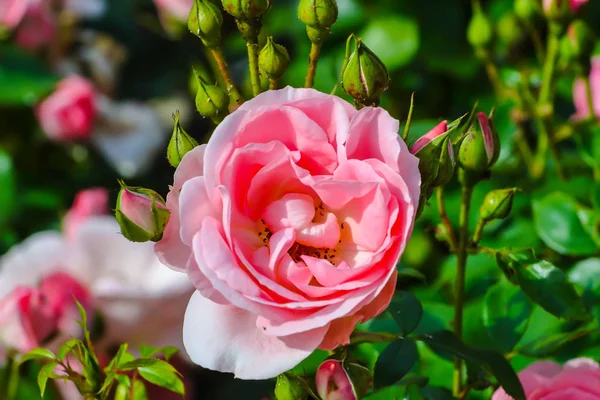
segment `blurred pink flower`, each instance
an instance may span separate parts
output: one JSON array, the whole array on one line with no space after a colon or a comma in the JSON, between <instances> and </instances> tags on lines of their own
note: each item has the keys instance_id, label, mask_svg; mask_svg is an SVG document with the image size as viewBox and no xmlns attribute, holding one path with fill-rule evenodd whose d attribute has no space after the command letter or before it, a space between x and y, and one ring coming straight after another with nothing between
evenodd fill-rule
<instances>
[{"instance_id":1,"label":"blurred pink flower","mask_svg":"<svg viewBox=\"0 0 600 400\"><path fill-rule=\"evenodd\" d=\"M30 0L0 0L0 26L2 26L9 29L13 29L22 21L29 6Z\"/></svg>"},{"instance_id":2,"label":"blurred pink flower","mask_svg":"<svg viewBox=\"0 0 600 400\"><path fill-rule=\"evenodd\" d=\"M39 104L36 110L36 115L43 130L51 139L59 141L87 140L92 130L96 114L96 95L92 84L84 78L74 75L61 80L53 93Z\"/></svg>"},{"instance_id":3,"label":"blurred pink flower","mask_svg":"<svg viewBox=\"0 0 600 400\"><path fill-rule=\"evenodd\" d=\"M374 317L385 310L395 290L397 262L412 231L420 190L418 162L398 135L399 123L382 108L365 107L359 111L342 99L313 90L288 88L265 92L243 104L217 127L207 145L201 145L186 154L175 172L173 186L166 199L171 216L162 240L156 244L157 255L171 268L187 273L197 290L187 308L184 329L184 342L191 359L203 367L234 374L243 379L271 378L295 366L318 348L328 350L347 343L356 324Z\"/></svg>"},{"instance_id":4,"label":"blurred pink flower","mask_svg":"<svg viewBox=\"0 0 600 400\"><path fill-rule=\"evenodd\" d=\"M552 361L542 361L534 363L518 374L528 400L595 400L600 398L600 364L588 358L578 358L569 361L562 366ZM499 388L492 396L492 400L513 400L503 389Z\"/></svg>"},{"instance_id":5,"label":"blurred pink flower","mask_svg":"<svg viewBox=\"0 0 600 400\"><path fill-rule=\"evenodd\" d=\"M51 10L49 2L42 0L29 0L29 5L24 17L16 30L15 40L18 45L29 50L36 50L53 40L56 32L56 18Z\"/></svg>"},{"instance_id":6,"label":"blurred pink flower","mask_svg":"<svg viewBox=\"0 0 600 400\"><path fill-rule=\"evenodd\" d=\"M582 79L577 79L574 83L573 92L573 96L576 112L573 117L577 119L584 119L589 117L589 111L586 85ZM600 119L600 56L594 56L591 61L592 64L589 78L591 83L594 114Z\"/></svg>"},{"instance_id":7,"label":"blurred pink flower","mask_svg":"<svg viewBox=\"0 0 600 400\"><path fill-rule=\"evenodd\" d=\"M90 217L100 215L104 215L108 213L108 190L104 188L93 188L81 191L75 196L73 204L71 208L64 217L63 222L63 229L67 238L74 237L79 228L79 225Z\"/></svg>"},{"instance_id":8,"label":"blurred pink flower","mask_svg":"<svg viewBox=\"0 0 600 400\"><path fill-rule=\"evenodd\" d=\"M163 13L165 13L171 17L183 22L187 21L190 12L193 5L193 0L154 0L156 7Z\"/></svg>"}]
</instances>

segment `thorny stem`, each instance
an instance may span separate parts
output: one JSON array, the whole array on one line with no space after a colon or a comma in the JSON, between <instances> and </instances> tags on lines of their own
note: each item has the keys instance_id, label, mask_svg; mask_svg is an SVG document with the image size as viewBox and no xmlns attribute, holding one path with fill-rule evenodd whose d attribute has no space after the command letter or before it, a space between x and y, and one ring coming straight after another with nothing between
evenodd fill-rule
<instances>
[{"instance_id":1,"label":"thorny stem","mask_svg":"<svg viewBox=\"0 0 600 400\"><path fill-rule=\"evenodd\" d=\"M259 72L258 63L258 45L257 40L247 40L247 46L249 65L250 78L252 87L253 95L256 96L261 93L261 89Z\"/></svg>"},{"instance_id":2,"label":"thorny stem","mask_svg":"<svg viewBox=\"0 0 600 400\"><path fill-rule=\"evenodd\" d=\"M462 185L461 200L459 219L459 241L457 251L457 268L454 295L455 300L454 305L454 315L453 324L456 335L460 340L462 338L464 294L466 271L467 251L469 232L469 215L473 186L467 185ZM454 365L453 388L453 393L455 397L460 395L462 388L462 360L456 357Z\"/></svg>"},{"instance_id":3,"label":"thorny stem","mask_svg":"<svg viewBox=\"0 0 600 400\"><path fill-rule=\"evenodd\" d=\"M230 110L236 109L245 101L233 82L228 69L226 62L220 47L209 49L212 55L222 76L226 86L226 88L230 98Z\"/></svg>"},{"instance_id":4,"label":"thorny stem","mask_svg":"<svg viewBox=\"0 0 600 400\"><path fill-rule=\"evenodd\" d=\"M448 238L449 244L451 249L456 250L457 246L456 238L452 224L448 217L445 206L444 195L444 186L439 186L436 190L436 197L438 208L438 212L440 219L442 223L446 228L448 234Z\"/></svg>"},{"instance_id":5,"label":"thorny stem","mask_svg":"<svg viewBox=\"0 0 600 400\"><path fill-rule=\"evenodd\" d=\"M310 51L309 56L309 60L308 69L305 81L305 88L311 88L313 87L319 58L322 44L321 42L317 43L312 42Z\"/></svg>"}]
</instances>

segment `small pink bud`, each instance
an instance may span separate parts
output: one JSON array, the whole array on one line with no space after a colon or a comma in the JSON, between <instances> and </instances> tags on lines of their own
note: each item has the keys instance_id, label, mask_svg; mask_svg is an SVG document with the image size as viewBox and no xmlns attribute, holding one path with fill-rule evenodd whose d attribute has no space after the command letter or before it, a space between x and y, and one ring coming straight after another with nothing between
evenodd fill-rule
<instances>
[{"instance_id":1,"label":"small pink bud","mask_svg":"<svg viewBox=\"0 0 600 400\"><path fill-rule=\"evenodd\" d=\"M150 240L157 241L161 238L170 215L164 200L159 194L152 190L138 187L129 187L122 183L122 187L117 200L116 215L118 221L123 235L128 239L135 242L142 242Z\"/></svg>"},{"instance_id":2,"label":"small pink bud","mask_svg":"<svg viewBox=\"0 0 600 400\"><path fill-rule=\"evenodd\" d=\"M328 359L323 362L316 371L315 383L317 392L322 400L358 400L369 390L372 384L372 377L370 371L365 367L355 362L346 361L342 361L334 359Z\"/></svg>"},{"instance_id":3,"label":"small pink bud","mask_svg":"<svg viewBox=\"0 0 600 400\"><path fill-rule=\"evenodd\" d=\"M108 191L104 188L92 188L81 191L76 195L72 206L63 219L63 229L67 237L71 238L75 236L80 224L92 216L108 214Z\"/></svg>"},{"instance_id":4,"label":"small pink bud","mask_svg":"<svg viewBox=\"0 0 600 400\"><path fill-rule=\"evenodd\" d=\"M427 133L422 136L411 146L410 151L412 154L416 154L420 150L433 140L444 133L448 131L448 125L447 121L442 121Z\"/></svg>"},{"instance_id":5,"label":"small pink bud","mask_svg":"<svg viewBox=\"0 0 600 400\"><path fill-rule=\"evenodd\" d=\"M36 115L43 130L51 139L59 141L87 140L91 132L96 115L96 98L93 86L86 79L76 76L70 76L61 81L54 92L39 105L36 111Z\"/></svg>"},{"instance_id":6,"label":"small pink bud","mask_svg":"<svg viewBox=\"0 0 600 400\"><path fill-rule=\"evenodd\" d=\"M494 157L497 157L496 152L496 148L497 146L494 142L494 133L491 126L489 117L485 113L481 112L477 114L477 118L480 124L483 135L485 151L488 159L488 163L492 164Z\"/></svg>"}]
</instances>

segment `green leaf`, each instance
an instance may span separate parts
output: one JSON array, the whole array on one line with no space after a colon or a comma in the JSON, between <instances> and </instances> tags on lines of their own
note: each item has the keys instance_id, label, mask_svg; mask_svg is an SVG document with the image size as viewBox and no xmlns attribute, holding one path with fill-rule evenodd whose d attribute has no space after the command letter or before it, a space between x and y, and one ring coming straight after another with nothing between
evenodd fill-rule
<instances>
[{"instance_id":1,"label":"green leaf","mask_svg":"<svg viewBox=\"0 0 600 400\"><path fill-rule=\"evenodd\" d=\"M59 361L63 361L64 359L67 355L73 348L74 347L82 343L79 339L75 338L72 338L66 342L61 345L57 353L57 357Z\"/></svg>"},{"instance_id":2,"label":"green leaf","mask_svg":"<svg viewBox=\"0 0 600 400\"><path fill-rule=\"evenodd\" d=\"M24 105L29 106L35 104L44 96L52 91L58 81L57 77L50 73L42 63L40 59L15 47L3 45L0 48L0 59L2 59L0 66L0 105Z\"/></svg>"},{"instance_id":3,"label":"green leaf","mask_svg":"<svg viewBox=\"0 0 600 400\"><path fill-rule=\"evenodd\" d=\"M394 384L408 373L415 364L419 356L416 345L414 341L400 338L389 344L379 356L375 365L374 376L374 388L382 388Z\"/></svg>"},{"instance_id":4,"label":"green leaf","mask_svg":"<svg viewBox=\"0 0 600 400\"><path fill-rule=\"evenodd\" d=\"M420 392L425 400L450 400L454 399L450 391L438 387L428 386L426 387L420 388Z\"/></svg>"},{"instance_id":5,"label":"green leaf","mask_svg":"<svg viewBox=\"0 0 600 400\"><path fill-rule=\"evenodd\" d=\"M360 34L361 40L377 55L390 71L391 71L409 64L417 54L420 44L420 37L418 24L413 19L396 14L378 18L371 20L367 26Z\"/></svg>"},{"instance_id":6,"label":"green leaf","mask_svg":"<svg viewBox=\"0 0 600 400\"><path fill-rule=\"evenodd\" d=\"M53 373L53 371L59 363L57 361L53 361L43 366L40 370L38 374L37 381L41 396L43 397L46 389L47 382L49 378L58 378L59 376Z\"/></svg>"},{"instance_id":7,"label":"green leaf","mask_svg":"<svg viewBox=\"0 0 600 400\"><path fill-rule=\"evenodd\" d=\"M15 204L15 180L13 164L10 155L1 149L0 150L0 228L4 225L12 215Z\"/></svg>"},{"instance_id":8,"label":"green leaf","mask_svg":"<svg viewBox=\"0 0 600 400\"><path fill-rule=\"evenodd\" d=\"M423 335L419 338L434 350L447 352L457 357L476 364L479 364L489 370L508 394L517 400L525 400L525 394L518 377L508 361L499 353L487 350L481 350L473 348L465 344L460 340L451 331L441 331Z\"/></svg>"},{"instance_id":9,"label":"green leaf","mask_svg":"<svg viewBox=\"0 0 600 400\"><path fill-rule=\"evenodd\" d=\"M39 359L46 359L53 360L57 359L53 352L47 349L43 348L36 348L28 352L20 358L19 363L23 363L30 360Z\"/></svg>"},{"instance_id":10,"label":"green leaf","mask_svg":"<svg viewBox=\"0 0 600 400\"><path fill-rule=\"evenodd\" d=\"M160 359L154 358L141 358L135 360L124 363L119 366L119 370L125 371L137 369L142 368L158 368L174 372L176 372L176 370L172 365L165 361Z\"/></svg>"},{"instance_id":11,"label":"green leaf","mask_svg":"<svg viewBox=\"0 0 600 400\"><path fill-rule=\"evenodd\" d=\"M139 348L140 354L142 358L148 358L153 356L159 352L158 348L142 344Z\"/></svg>"},{"instance_id":12,"label":"green leaf","mask_svg":"<svg viewBox=\"0 0 600 400\"><path fill-rule=\"evenodd\" d=\"M181 379L176 372L158 367L138 367L138 374L151 383L169 390L176 393L183 395L185 391L184 385Z\"/></svg>"},{"instance_id":13,"label":"green leaf","mask_svg":"<svg viewBox=\"0 0 600 400\"><path fill-rule=\"evenodd\" d=\"M598 246L590 236L584 227L579 215L578 214L582 208L572 197L565 193L559 192L553 192L540 199L535 200L532 205L533 211L533 215L537 233L547 246L560 254L578 256L591 255L598 252Z\"/></svg>"},{"instance_id":14,"label":"green leaf","mask_svg":"<svg viewBox=\"0 0 600 400\"><path fill-rule=\"evenodd\" d=\"M157 354L162 353L167 361L180 350L175 347L169 346L158 348L141 344L140 347L140 354L142 358L148 358L156 355Z\"/></svg>"},{"instance_id":15,"label":"green leaf","mask_svg":"<svg viewBox=\"0 0 600 400\"><path fill-rule=\"evenodd\" d=\"M133 390L131 390L131 381L129 377L125 375L118 375L118 380L120 383L116 389L115 396L115 400L147 400L148 398L147 392L144 383L140 380L136 379L133 383Z\"/></svg>"},{"instance_id":16,"label":"green leaf","mask_svg":"<svg viewBox=\"0 0 600 400\"><path fill-rule=\"evenodd\" d=\"M532 307L530 301L520 288L506 283L499 283L490 289L485 298L485 303L483 311L483 323L493 343L496 343L499 349L505 354L510 352L519 341L527 329L529 318L532 311Z\"/></svg>"},{"instance_id":17,"label":"green leaf","mask_svg":"<svg viewBox=\"0 0 600 400\"><path fill-rule=\"evenodd\" d=\"M403 267L397 266L398 276L404 276L414 278L422 281L423 282L427 282L427 279L424 274L417 270L412 268Z\"/></svg>"},{"instance_id":18,"label":"green leaf","mask_svg":"<svg viewBox=\"0 0 600 400\"><path fill-rule=\"evenodd\" d=\"M117 352L113 358L109 363L105 369L104 368L105 372L115 369L115 367L119 366L121 363L130 361L130 359L125 359L127 360L123 361L124 356L127 352L128 346L127 342L123 344L121 344Z\"/></svg>"},{"instance_id":19,"label":"green leaf","mask_svg":"<svg viewBox=\"0 0 600 400\"><path fill-rule=\"evenodd\" d=\"M400 329L400 334L404 337L415 330L419 324L423 312L423 308L420 302L412 293L404 291L399 291L393 298L388 308L389 311L396 322Z\"/></svg>"}]
</instances>

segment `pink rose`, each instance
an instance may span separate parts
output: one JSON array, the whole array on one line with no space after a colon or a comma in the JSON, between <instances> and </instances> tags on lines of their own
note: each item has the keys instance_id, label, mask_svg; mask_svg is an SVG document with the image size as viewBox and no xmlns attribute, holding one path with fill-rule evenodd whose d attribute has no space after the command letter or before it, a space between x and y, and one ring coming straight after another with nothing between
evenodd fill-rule
<instances>
[{"instance_id":1,"label":"pink rose","mask_svg":"<svg viewBox=\"0 0 600 400\"><path fill-rule=\"evenodd\" d=\"M594 400L600 398L600 364L588 358L578 358L569 361L562 366L552 361L542 361L534 363L518 374L528 400ZM513 400L500 388L492 395L492 400Z\"/></svg>"},{"instance_id":2,"label":"pink rose","mask_svg":"<svg viewBox=\"0 0 600 400\"><path fill-rule=\"evenodd\" d=\"M100 215L104 215L108 213L108 191L104 188L93 188L81 191L76 195L72 206L63 219L63 229L67 237L74 237L79 228L80 224L82 223L90 217Z\"/></svg>"},{"instance_id":3,"label":"pink rose","mask_svg":"<svg viewBox=\"0 0 600 400\"><path fill-rule=\"evenodd\" d=\"M193 5L193 0L154 0L155 4L159 11L163 12L176 19L184 22L187 21L190 12Z\"/></svg>"},{"instance_id":4,"label":"pink rose","mask_svg":"<svg viewBox=\"0 0 600 400\"><path fill-rule=\"evenodd\" d=\"M586 86L582 79L578 79L574 82L573 93L574 103L576 111L574 118L579 119L584 119L589 117L589 111ZM592 89L592 96L594 108L594 114L598 117L600 117L600 56L594 56L591 61L592 65L589 77Z\"/></svg>"},{"instance_id":5,"label":"pink rose","mask_svg":"<svg viewBox=\"0 0 600 400\"><path fill-rule=\"evenodd\" d=\"M24 48L32 50L36 50L52 41L55 35L57 22L55 16L52 11L49 2L41 0L29 0L29 5L25 15L16 31L15 40L18 45Z\"/></svg>"},{"instance_id":6,"label":"pink rose","mask_svg":"<svg viewBox=\"0 0 600 400\"><path fill-rule=\"evenodd\" d=\"M73 296L87 309L91 310L91 297L87 289L70 276L64 273L56 273L45 277L38 288L34 287L19 286L0 301L0 341L4 346L25 352L39 346L59 332L69 335L75 335L78 330L75 320L78 316L77 308Z\"/></svg>"},{"instance_id":7,"label":"pink rose","mask_svg":"<svg viewBox=\"0 0 600 400\"><path fill-rule=\"evenodd\" d=\"M24 16L29 6L30 0L2 0L0 3L0 25L9 29L13 29L20 23Z\"/></svg>"},{"instance_id":8,"label":"pink rose","mask_svg":"<svg viewBox=\"0 0 600 400\"><path fill-rule=\"evenodd\" d=\"M243 379L271 378L295 366L317 348L331 349L348 342L355 325L384 312L395 290L397 262L411 233L419 197L420 176L417 161L397 134L399 123L381 108L366 107L359 111L339 98L312 90L288 88L266 92L247 102L225 119L214 132L208 144L199 146L185 155L175 174L173 187L166 197L171 216L162 240L156 244L157 255L170 267L187 273L197 290L191 298L184 323L184 345L192 360L205 368L232 373Z\"/></svg>"},{"instance_id":9,"label":"pink rose","mask_svg":"<svg viewBox=\"0 0 600 400\"><path fill-rule=\"evenodd\" d=\"M71 76L62 80L57 86L56 90L37 107L36 114L42 128L51 139L59 141L84 140L88 138L93 125L96 113L96 102L94 89L90 82L83 78L76 76Z\"/></svg>"}]
</instances>

